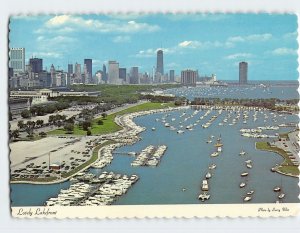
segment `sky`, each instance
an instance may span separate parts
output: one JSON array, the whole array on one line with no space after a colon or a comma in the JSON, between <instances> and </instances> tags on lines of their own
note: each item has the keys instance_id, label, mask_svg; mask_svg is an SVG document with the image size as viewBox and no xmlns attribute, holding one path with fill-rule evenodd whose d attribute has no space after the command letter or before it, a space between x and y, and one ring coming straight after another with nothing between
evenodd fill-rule
<instances>
[{"instance_id":1,"label":"sky","mask_svg":"<svg viewBox=\"0 0 300 233\"><path fill-rule=\"evenodd\" d=\"M298 47L297 38L297 16L290 14L132 14L94 15L37 15L27 16L23 15L11 16L10 21L9 48L24 47L26 52L26 62L32 57L43 58L44 69L49 69L52 63L57 68L67 70L67 64L76 62L82 64L85 58L93 58L93 74L110 60L117 60L121 67L126 67L128 71L133 66L139 67L139 71L152 73L153 68L156 64L156 51L161 48L164 52L164 66L165 72L173 68L176 75L180 75L181 70L188 69L197 69L201 76L215 74L219 80L238 80L238 62L243 61L248 62L248 80L297 80L299 76L297 70Z\"/></svg>"}]
</instances>

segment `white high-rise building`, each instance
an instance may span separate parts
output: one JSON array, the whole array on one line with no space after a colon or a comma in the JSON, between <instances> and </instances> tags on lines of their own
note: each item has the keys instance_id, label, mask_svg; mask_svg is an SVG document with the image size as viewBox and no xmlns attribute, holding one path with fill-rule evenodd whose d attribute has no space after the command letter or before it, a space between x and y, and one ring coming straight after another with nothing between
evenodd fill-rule
<instances>
[{"instance_id":1,"label":"white high-rise building","mask_svg":"<svg viewBox=\"0 0 300 233\"><path fill-rule=\"evenodd\" d=\"M25 48L11 48L9 52L9 67L12 68L13 68L14 73L23 72L25 72Z\"/></svg>"},{"instance_id":2,"label":"white high-rise building","mask_svg":"<svg viewBox=\"0 0 300 233\"><path fill-rule=\"evenodd\" d=\"M108 83L111 84L120 84L121 82L121 80L119 78L119 63L115 61L109 61L108 64Z\"/></svg>"}]
</instances>

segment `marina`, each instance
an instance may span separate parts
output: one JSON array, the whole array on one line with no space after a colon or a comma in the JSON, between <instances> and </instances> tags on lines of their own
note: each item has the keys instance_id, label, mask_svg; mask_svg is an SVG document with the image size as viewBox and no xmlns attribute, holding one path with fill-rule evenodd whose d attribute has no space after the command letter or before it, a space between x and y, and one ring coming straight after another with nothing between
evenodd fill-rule
<instances>
[{"instance_id":1,"label":"marina","mask_svg":"<svg viewBox=\"0 0 300 233\"><path fill-rule=\"evenodd\" d=\"M137 174L140 180L129 193L112 203L121 205L126 204L199 203L199 184L202 185L202 180L210 169L211 177L209 181L209 193L203 193L210 196L204 203L240 203L245 201L241 197L245 194L240 192L248 187L256 190L251 199L251 203L273 203L278 201L278 197L272 198L273 189L279 182L281 175L276 172L271 172L271 168L282 162L282 158L276 154L255 149L255 141L260 140L274 140L270 138L265 139L241 137L240 129L256 129L264 126L277 126L281 124L297 121L297 116L279 113L275 114L263 108L243 107L234 106L230 107L212 107L206 106L195 109L187 107L179 108L172 111L160 111L149 114L135 114L118 119L121 123L137 131L139 135L129 133L125 139L127 143L120 138L120 133L109 136L117 140L119 144L113 151L108 153L114 159L106 161L102 168L90 168L89 172L99 176L106 169L117 173L130 174ZM33 205L40 205L49 199L49 194L38 193L39 187L28 184L12 184L13 193L12 200L14 205L29 203ZM136 152L141 151L151 145L166 145L168 149L164 153L163 159L159 161L159 166L154 169L148 169L144 166L130 166L138 156ZM287 193L281 200L288 202L298 202L297 195L297 179L286 176L282 176L283 184ZM222 135L222 156L211 157L211 153L218 152L216 144L220 134ZM251 176L244 177L239 176L245 171L245 164L246 160L252 160ZM38 197L33 200L28 197L18 198L17 190L26 190ZM68 181L63 183L49 186L52 196L61 189L57 187L70 185ZM201 122L208 122L204 119L211 119L212 116L217 116L208 129L201 127ZM278 134L289 131L290 127L280 127L271 130ZM246 128L242 118L245 112L248 117ZM232 176L233 179L224 183L222 177ZM134 152L131 156L122 156L123 151ZM153 177L159 177L159 183L153 181ZM148 192L148 196L140 196L143 192ZM169 123L171 127L165 127L164 123ZM244 151L243 156L234 157ZM176 133L181 129L185 134ZM193 130L185 129L189 125ZM207 143L208 137L213 143ZM135 126L128 119L133 119ZM239 144L231 143L238 140ZM232 126L233 119L237 119ZM269 130L262 128L262 132ZM172 131L171 126L177 129ZM255 114L257 120L253 120ZM269 177L262 180L261 177ZM266 120L264 115L269 116ZM277 122L272 121L275 117ZM184 193L181 188L185 187ZM223 122L225 118L228 122ZM224 125L219 125L220 121ZM164 193L169 193L165 197ZM227 150L227 146L231 149Z\"/></svg>"}]
</instances>

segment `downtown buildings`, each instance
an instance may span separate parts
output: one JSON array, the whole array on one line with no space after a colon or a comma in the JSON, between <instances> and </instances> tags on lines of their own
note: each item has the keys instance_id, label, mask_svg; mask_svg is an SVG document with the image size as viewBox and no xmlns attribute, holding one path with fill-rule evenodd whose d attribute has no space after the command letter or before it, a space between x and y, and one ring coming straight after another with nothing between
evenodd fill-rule
<instances>
[{"instance_id":1,"label":"downtown buildings","mask_svg":"<svg viewBox=\"0 0 300 233\"><path fill-rule=\"evenodd\" d=\"M198 78L198 71L195 71L193 70L188 69L186 70L181 71L181 84L185 85L189 86L187 85L192 85L192 86L196 85L196 82Z\"/></svg>"}]
</instances>

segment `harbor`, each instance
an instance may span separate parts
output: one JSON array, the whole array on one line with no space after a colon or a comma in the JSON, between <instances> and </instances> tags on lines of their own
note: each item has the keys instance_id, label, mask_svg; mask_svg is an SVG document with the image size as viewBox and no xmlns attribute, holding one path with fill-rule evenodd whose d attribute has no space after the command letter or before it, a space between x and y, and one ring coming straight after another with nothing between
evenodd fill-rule
<instances>
[{"instance_id":1,"label":"harbor","mask_svg":"<svg viewBox=\"0 0 300 233\"><path fill-rule=\"evenodd\" d=\"M281 200L285 202L298 202L297 193L297 179L272 172L271 168L282 162L282 158L277 154L255 149L255 141L260 140L272 140L274 139L247 138L241 136L240 129L256 129L263 126L273 126L297 121L297 116L278 113L274 115L269 110L234 106L236 107L205 107L197 109L185 107L176 109L172 111L168 110L154 112L150 114L136 114L129 116L133 123L127 121L126 125L136 124L140 132L138 136L134 134L126 137L128 143L121 143L120 132L105 137L104 139L118 139L120 144L108 154L114 158L102 168L91 168L86 171L99 176L105 171L121 174L136 174L139 178L139 182L131 188L129 193L117 199L112 203L121 205L126 204L194 204L202 202L198 199L202 183L209 171L211 176L208 180L210 198L204 203L274 203L279 200L273 189L277 186L281 186L282 179L282 189L286 191L284 196ZM39 187L34 185L26 184L13 184L13 205L28 203L35 205L44 204L48 199L57 195L44 195L38 193ZM150 169L145 166L131 166L139 152L151 145L165 145L169 148L165 152L157 167ZM18 189L27 190L29 194L37 196L36 200L29 200L31 196L18 198ZM211 157L212 153L217 152L217 140L220 135L223 148L219 156ZM291 130L291 128L280 127L268 131L279 134ZM48 187L59 192L60 187L72 185L66 182ZM213 117L217 116L209 128L204 128L200 125ZM250 191L255 191L251 196L251 200L245 201L244 199ZM185 134L178 134L172 127L184 130ZM123 152L135 152L130 156L123 156ZM186 130L188 125L193 125L193 130ZM242 116L248 116L246 125ZM241 176L243 172L248 172L248 176ZM245 183L245 187L240 188L240 183ZM165 128L165 123L169 123L170 127ZM207 143L209 137L212 143ZM248 169L247 164L253 166ZM276 116L276 122L272 121ZM235 124L231 124L235 118ZM127 119L122 117L122 121ZM227 118L227 123L223 121ZM252 162L246 164L248 160ZM264 119L266 114L268 118ZM244 151L243 155L239 154Z\"/></svg>"}]
</instances>

